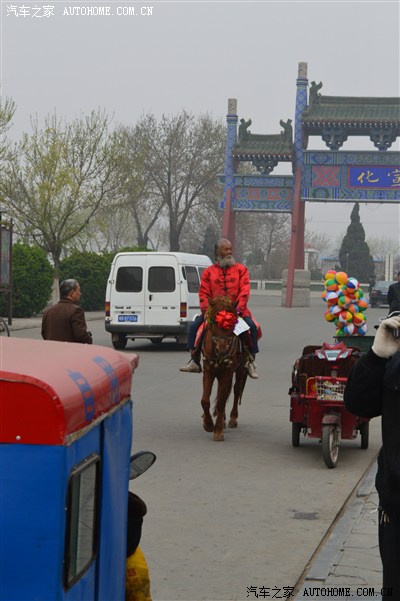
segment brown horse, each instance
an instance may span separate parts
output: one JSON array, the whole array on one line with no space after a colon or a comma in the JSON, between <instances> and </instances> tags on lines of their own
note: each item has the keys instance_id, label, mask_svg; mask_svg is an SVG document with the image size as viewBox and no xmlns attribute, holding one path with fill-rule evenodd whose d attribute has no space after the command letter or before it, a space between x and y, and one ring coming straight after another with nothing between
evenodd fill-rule
<instances>
[{"instance_id":1,"label":"brown horse","mask_svg":"<svg viewBox=\"0 0 400 601\"><path fill-rule=\"evenodd\" d=\"M206 327L202 345L203 363L203 392L201 403L203 410L203 426L206 431L215 433L212 438L216 441L224 441L225 409L232 387L234 374L235 378L233 406L228 424L230 428L237 428L238 411L247 378L246 355L239 337L235 335L233 331L237 318L236 307L228 297L217 297L209 300L209 308L206 314ZM215 378L218 383L217 393L213 415L217 419L214 424L210 411L210 398L213 385Z\"/></svg>"}]
</instances>

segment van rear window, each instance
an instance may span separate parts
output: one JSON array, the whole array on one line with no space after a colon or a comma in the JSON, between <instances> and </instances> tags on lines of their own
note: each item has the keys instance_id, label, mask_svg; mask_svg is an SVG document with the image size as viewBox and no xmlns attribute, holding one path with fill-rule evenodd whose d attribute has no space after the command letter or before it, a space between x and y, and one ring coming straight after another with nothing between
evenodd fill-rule
<instances>
[{"instance_id":1,"label":"van rear window","mask_svg":"<svg viewBox=\"0 0 400 601\"><path fill-rule=\"evenodd\" d=\"M118 269L116 281L116 290L120 292L141 292L143 285L143 268L136 266L130 266L126 267L121 267Z\"/></svg>"},{"instance_id":2,"label":"van rear window","mask_svg":"<svg viewBox=\"0 0 400 601\"><path fill-rule=\"evenodd\" d=\"M175 271L173 267L163 267L150 267L148 277L148 292L173 292L176 286L175 279Z\"/></svg>"},{"instance_id":3,"label":"van rear window","mask_svg":"<svg viewBox=\"0 0 400 601\"><path fill-rule=\"evenodd\" d=\"M197 293L199 288L199 276L196 267L192 266L184 266L183 269L184 276L187 281L188 291L191 293Z\"/></svg>"}]
</instances>

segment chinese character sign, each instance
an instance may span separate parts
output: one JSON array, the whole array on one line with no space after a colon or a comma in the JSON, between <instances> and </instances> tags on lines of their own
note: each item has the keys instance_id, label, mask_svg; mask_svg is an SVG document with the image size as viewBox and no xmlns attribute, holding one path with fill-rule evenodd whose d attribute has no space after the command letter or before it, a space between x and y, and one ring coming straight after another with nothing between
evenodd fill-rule
<instances>
[{"instance_id":1,"label":"chinese character sign","mask_svg":"<svg viewBox=\"0 0 400 601\"><path fill-rule=\"evenodd\" d=\"M400 189L400 166L350 166L348 169L348 184L349 188L363 188L396 189Z\"/></svg>"}]
</instances>

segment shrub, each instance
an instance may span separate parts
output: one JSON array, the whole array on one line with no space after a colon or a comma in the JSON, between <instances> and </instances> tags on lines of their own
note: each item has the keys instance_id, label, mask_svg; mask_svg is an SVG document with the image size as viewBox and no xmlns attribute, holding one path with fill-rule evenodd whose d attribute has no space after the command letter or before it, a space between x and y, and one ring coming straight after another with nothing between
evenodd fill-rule
<instances>
[{"instance_id":1,"label":"shrub","mask_svg":"<svg viewBox=\"0 0 400 601\"><path fill-rule=\"evenodd\" d=\"M12 269L13 285L13 317L19 318L24 317L29 317L43 311L50 299L52 289L54 272L45 252L38 247L32 247L26 244L17 243L13 245ZM7 314L7 303L6 294L0 295L0 312L3 316Z\"/></svg>"},{"instance_id":2,"label":"shrub","mask_svg":"<svg viewBox=\"0 0 400 601\"><path fill-rule=\"evenodd\" d=\"M84 310L89 311L101 310L104 309L106 286L111 264L114 255L110 253L104 254L99 254L91 252L74 252L68 257L62 260L60 266L60 284L64 279L73 278L79 281L82 293L80 303Z\"/></svg>"}]
</instances>

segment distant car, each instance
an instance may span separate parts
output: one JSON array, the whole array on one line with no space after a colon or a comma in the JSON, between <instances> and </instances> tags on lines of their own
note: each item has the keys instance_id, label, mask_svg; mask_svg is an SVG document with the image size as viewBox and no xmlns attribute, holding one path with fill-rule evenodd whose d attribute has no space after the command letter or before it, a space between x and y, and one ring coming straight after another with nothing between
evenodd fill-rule
<instances>
[{"instance_id":1,"label":"distant car","mask_svg":"<svg viewBox=\"0 0 400 601\"><path fill-rule=\"evenodd\" d=\"M379 307L388 306L387 297L388 290L390 285L397 282L395 281L386 281L377 281L371 291L370 299L370 303L371 307Z\"/></svg>"}]
</instances>

